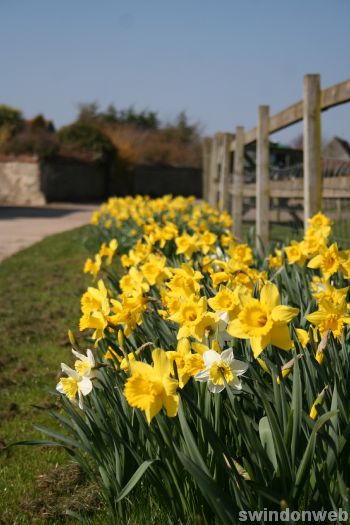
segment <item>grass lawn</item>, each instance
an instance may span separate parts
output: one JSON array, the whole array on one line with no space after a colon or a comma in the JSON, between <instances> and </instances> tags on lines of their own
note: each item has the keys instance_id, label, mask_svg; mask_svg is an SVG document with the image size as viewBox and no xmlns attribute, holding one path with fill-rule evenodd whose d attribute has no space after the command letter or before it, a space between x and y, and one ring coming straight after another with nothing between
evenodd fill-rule
<instances>
[{"instance_id":1,"label":"grass lawn","mask_svg":"<svg viewBox=\"0 0 350 525\"><path fill-rule=\"evenodd\" d=\"M33 424L53 427L53 421L48 410L55 408L55 398L48 392L54 390L59 374L61 361L72 363L70 347L67 336L67 328L77 332L80 296L90 281L82 275L83 264L88 254L85 246L94 243L93 229L89 226L52 236L0 263L0 447L0 525L39 523L62 523L59 517L67 507L77 511L95 504L96 491L85 488L81 473L69 460L66 453L55 448L37 447L19 447L3 450L6 445L14 441L42 438L42 434L33 428ZM75 501L70 497L74 489Z\"/></svg>"}]
</instances>

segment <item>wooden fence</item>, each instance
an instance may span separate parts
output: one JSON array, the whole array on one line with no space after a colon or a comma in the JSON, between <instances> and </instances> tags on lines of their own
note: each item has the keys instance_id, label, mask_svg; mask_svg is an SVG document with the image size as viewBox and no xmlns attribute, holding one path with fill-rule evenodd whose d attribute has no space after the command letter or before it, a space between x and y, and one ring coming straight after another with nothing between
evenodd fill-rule
<instances>
[{"instance_id":1,"label":"wooden fence","mask_svg":"<svg viewBox=\"0 0 350 525\"><path fill-rule=\"evenodd\" d=\"M258 125L247 133L242 126L237 126L234 133L217 133L211 138L205 140L203 150L203 187L204 197L211 205L220 205L232 211L234 223L234 232L237 237L242 237L243 198L248 197L256 197L256 233L263 243L269 242L269 220L270 198L283 199L295 198L303 200L304 211L303 216L305 227L310 217L322 209L322 197L329 199L344 198L350 199L350 175L343 177L340 185L324 184L327 195L323 191L323 185L321 151L321 112L327 109L350 101L350 79L323 90L320 87L320 74L309 74L304 76L304 84L303 99L272 116L269 115L269 106L261 105L258 109ZM303 138L303 178L286 181L276 181L270 180L269 134L283 129L301 121L304 123ZM256 142L256 183L245 184L244 148L248 145Z\"/></svg>"}]
</instances>

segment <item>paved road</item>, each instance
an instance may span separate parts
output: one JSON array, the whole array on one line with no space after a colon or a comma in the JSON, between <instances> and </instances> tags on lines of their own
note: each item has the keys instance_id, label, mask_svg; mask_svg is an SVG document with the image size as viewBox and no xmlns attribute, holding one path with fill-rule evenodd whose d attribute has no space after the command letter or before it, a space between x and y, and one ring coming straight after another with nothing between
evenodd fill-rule
<instances>
[{"instance_id":1,"label":"paved road","mask_svg":"<svg viewBox=\"0 0 350 525\"><path fill-rule=\"evenodd\" d=\"M40 207L14 207L0 206L0 261L6 258L20 250L29 246L41 240L48 235L72 229L80 226L89 223L93 211L98 209L98 205L82 204L62 204L58 203Z\"/></svg>"}]
</instances>

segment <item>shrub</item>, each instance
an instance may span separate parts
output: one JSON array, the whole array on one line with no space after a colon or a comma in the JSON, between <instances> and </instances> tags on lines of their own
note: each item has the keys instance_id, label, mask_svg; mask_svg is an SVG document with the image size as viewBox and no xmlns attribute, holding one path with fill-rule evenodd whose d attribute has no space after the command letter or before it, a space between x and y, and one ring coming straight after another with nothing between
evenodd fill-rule
<instances>
[{"instance_id":1,"label":"shrub","mask_svg":"<svg viewBox=\"0 0 350 525\"><path fill-rule=\"evenodd\" d=\"M92 153L94 160L102 160L102 161L116 158L116 148L105 134L95 126L87 123L79 122L74 123L74 124L61 128L58 133L59 140L70 152L81 152Z\"/></svg>"},{"instance_id":2,"label":"shrub","mask_svg":"<svg viewBox=\"0 0 350 525\"><path fill-rule=\"evenodd\" d=\"M13 133L18 132L22 128L24 123L22 115L20 111L16 109L9 106L4 105L0 105L0 128L6 127L8 129Z\"/></svg>"},{"instance_id":3,"label":"shrub","mask_svg":"<svg viewBox=\"0 0 350 525\"><path fill-rule=\"evenodd\" d=\"M37 132L22 132L15 135L10 139L3 143L1 149L3 153L15 155L37 155L43 158L47 158L56 154L59 150L59 143L57 137L53 134L43 131L39 131Z\"/></svg>"}]
</instances>

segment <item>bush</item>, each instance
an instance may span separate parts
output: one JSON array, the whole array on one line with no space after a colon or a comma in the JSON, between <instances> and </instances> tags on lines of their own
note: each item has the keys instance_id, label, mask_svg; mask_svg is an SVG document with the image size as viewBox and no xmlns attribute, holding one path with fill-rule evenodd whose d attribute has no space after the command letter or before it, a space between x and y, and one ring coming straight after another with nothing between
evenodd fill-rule
<instances>
[{"instance_id":1,"label":"bush","mask_svg":"<svg viewBox=\"0 0 350 525\"><path fill-rule=\"evenodd\" d=\"M25 132L17 134L12 138L3 142L1 149L3 153L15 155L38 155L39 157L46 158L55 155L59 150L59 145L56 135L44 131L40 131L36 132Z\"/></svg>"},{"instance_id":2,"label":"bush","mask_svg":"<svg viewBox=\"0 0 350 525\"><path fill-rule=\"evenodd\" d=\"M85 152L92 153L95 160L103 160L112 159L116 157L116 148L106 135L94 125L78 122L71 125L61 128L58 133L59 139L63 146L65 146L72 152Z\"/></svg>"},{"instance_id":3,"label":"bush","mask_svg":"<svg viewBox=\"0 0 350 525\"><path fill-rule=\"evenodd\" d=\"M20 111L16 109L9 106L4 105L0 105L0 128L6 127L8 129L12 131L12 133L18 132L23 126L24 123L22 115Z\"/></svg>"}]
</instances>

